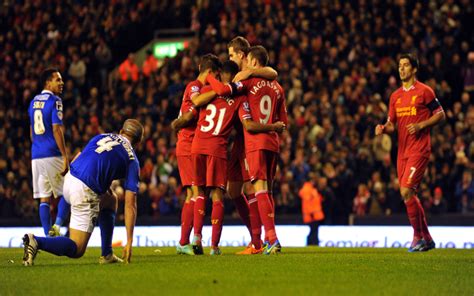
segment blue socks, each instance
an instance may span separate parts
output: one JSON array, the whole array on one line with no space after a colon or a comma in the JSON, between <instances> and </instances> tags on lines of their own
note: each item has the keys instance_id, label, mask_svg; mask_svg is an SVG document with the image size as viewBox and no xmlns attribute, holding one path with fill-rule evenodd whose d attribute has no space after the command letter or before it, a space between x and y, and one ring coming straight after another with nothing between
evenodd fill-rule
<instances>
[{"instance_id":1,"label":"blue socks","mask_svg":"<svg viewBox=\"0 0 474 296\"><path fill-rule=\"evenodd\" d=\"M66 237L52 237L54 238L46 237L40 237L34 236L38 244L38 249L43 250L58 256L66 256L72 258L76 258L77 247L76 243L70 239Z\"/></svg>"},{"instance_id":2,"label":"blue socks","mask_svg":"<svg viewBox=\"0 0 474 296\"><path fill-rule=\"evenodd\" d=\"M41 224L43 228L45 234L47 237L50 228L51 226L51 222L50 207L49 203L47 203L41 202L39 208L39 213Z\"/></svg>"},{"instance_id":3,"label":"blue socks","mask_svg":"<svg viewBox=\"0 0 474 296\"><path fill-rule=\"evenodd\" d=\"M55 225L59 226L63 226L62 225L69 215L70 211L70 206L65 200L63 196L60 196L60 200L58 206L58 211L57 216L55 221Z\"/></svg>"},{"instance_id":4,"label":"blue socks","mask_svg":"<svg viewBox=\"0 0 474 296\"><path fill-rule=\"evenodd\" d=\"M99 225L101 233L101 240L102 256L106 256L112 252L112 243L113 233L115 221L116 212L110 209L102 209L99 214Z\"/></svg>"}]
</instances>

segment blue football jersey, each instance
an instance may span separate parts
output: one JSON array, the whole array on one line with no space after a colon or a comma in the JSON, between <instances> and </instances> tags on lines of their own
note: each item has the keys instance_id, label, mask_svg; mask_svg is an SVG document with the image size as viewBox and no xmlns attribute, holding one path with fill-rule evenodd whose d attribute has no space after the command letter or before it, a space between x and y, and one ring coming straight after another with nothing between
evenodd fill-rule
<instances>
[{"instance_id":1,"label":"blue football jersey","mask_svg":"<svg viewBox=\"0 0 474 296\"><path fill-rule=\"evenodd\" d=\"M125 179L124 189L137 193L139 184L139 162L133 149L130 143L125 137L115 134L101 134L91 139L79 156L70 166L70 171L72 175L79 179L97 194L103 194L109 189L113 180Z\"/></svg>"},{"instance_id":2,"label":"blue football jersey","mask_svg":"<svg viewBox=\"0 0 474 296\"><path fill-rule=\"evenodd\" d=\"M53 124L58 124L62 125L63 111L63 107L62 100L49 91L43 90L40 95L36 95L30 104L28 112L29 112L30 124L32 131L32 159L36 159L49 157L62 156L54 137L53 130Z\"/></svg>"}]
</instances>

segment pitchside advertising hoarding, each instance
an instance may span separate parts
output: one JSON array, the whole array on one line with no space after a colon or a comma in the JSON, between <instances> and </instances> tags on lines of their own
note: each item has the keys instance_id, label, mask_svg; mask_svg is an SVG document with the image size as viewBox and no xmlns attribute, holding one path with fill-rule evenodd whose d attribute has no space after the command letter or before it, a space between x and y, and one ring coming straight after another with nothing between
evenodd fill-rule
<instances>
[{"instance_id":1,"label":"pitchside advertising hoarding","mask_svg":"<svg viewBox=\"0 0 474 296\"><path fill-rule=\"evenodd\" d=\"M321 226L319 233L321 247L345 247L406 248L410 245L413 232L412 227L402 226ZM180 226L152 226L148 227L140 226L135 228L134 235L134 246L141 247L172 247L178 244L180 233ZM470 249L474 248L474 227L430 227L430 232L436 243L436 248L447 248ZM306 238L309 232L309 227L301 225L277 226L278 238L284 247L306 247ZM0 247L22 247L22 236L26 233L33 233L40 236L44 235L42 228L38 227L30 228L22 228L12 227L10 228L0 228ZM246 246L249 242L248 230L243 226L225 226L222 233L220 246ZM122 246L126 241L126 234L125 227L115 227L113 242L114 246ZM99 247L101 243L100 236L100 230L96 228L89 242L89 246ZM209 246L211 238L211 226L205 226L203 230L203 246Z\"/></svg>"}]
</instances>

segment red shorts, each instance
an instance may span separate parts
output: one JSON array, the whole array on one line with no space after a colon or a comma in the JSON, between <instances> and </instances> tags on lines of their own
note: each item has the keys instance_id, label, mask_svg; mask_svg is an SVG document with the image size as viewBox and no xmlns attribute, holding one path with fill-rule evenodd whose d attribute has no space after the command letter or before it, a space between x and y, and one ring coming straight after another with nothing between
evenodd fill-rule
<instances>
[{"instance_id":1,"label":"red shorts","mask_svg":"<svg viewBox=\"0 0 474 296\"><path fill-rule=\"evenodd\" d=\"M186 155L184 156L177 156L177 163L182 185L185 186L191 186L192 184L192 180L194 168L192 160L191 155Z\"/></svg>"},{"instance_id":2,"label":"red shorts","mask_svg":"<svg viewBox=\"0 0 474 296\"><path fill-rule=\"evenodd\" d=\"M398 160L397 164L397 168L400 187L410 188L416 190L418 187L421 181L427 167L429 160L429 158L418 156L410 157L402 160Z\"/></svg>"},{"instance_id":3,"label":"red shorts","mask_svg":"<svg viewBox=\"0 0 474 296\"><path fill-rule=\"evenodd\" d=\"M276 173L276 168L277 164L278 154L275 152L267 150L258 150L247 153L246 158L248 162L250 179L252 182L258 180L266 180L270 186L271 182L272 183Z\"/></svg>"},{"instance_id":4,"label":"red shorts","mask_svg":"<svg viewBox=\"0 0 474 296\"><path fill-rule=\"evenodd\" d=\"M233 182L246 182L250 180L249 174L248 171L248 164L246 159L244 155L238 155L231 153L231 155L228 164L228 181Z\"/></svg>"},{"instance_id":5,"label":"red shorts","mask_svg":"<svg viewBox=\"0 0 474 296\"><path fill-rule=\"evenodd\" d=\"M227 160L225 159L208 155L198 154L192 154L192 159L195 170L193 176L193 185L197 186L214 187L219 187L225 191L226 187L227 179Z\"/></svg>"}]
</instances>

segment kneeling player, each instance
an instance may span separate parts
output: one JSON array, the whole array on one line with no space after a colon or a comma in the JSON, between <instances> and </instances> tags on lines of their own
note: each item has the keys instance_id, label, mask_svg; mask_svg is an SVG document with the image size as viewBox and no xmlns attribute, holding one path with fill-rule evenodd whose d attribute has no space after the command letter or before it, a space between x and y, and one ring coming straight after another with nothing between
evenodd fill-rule
<instances>
[{"instance_id":1,"label":"kneeling player","mask_svg":"<svg viewBox=\"0 0 474 296\"><path fill-rule=\"evenodd\" d=\"M70 237L61 237L49 238L37 237L32 234L25 234L23 239L24 245L23 265L28 266L32 265L39 249L60 256L67 256L71 258L79 258L83 256L99 215L99 204L102 198L106 198L106 193L113 180L125 178L125 223L127 234L127 244L124 249L124 261L129 263L131 256L133 233L136 217L136 195L138 191L139 173L139 163L132 146L141 142L143 135L143 126L136 120L130 119L125 121L120 134L102 134L95 137L89 142L82 152L71 165L70 172L65 176L64 193L66 200L71 206ZM113 229L113 222L111 226L110 237Z\"/></svg>"}]
</instances>

